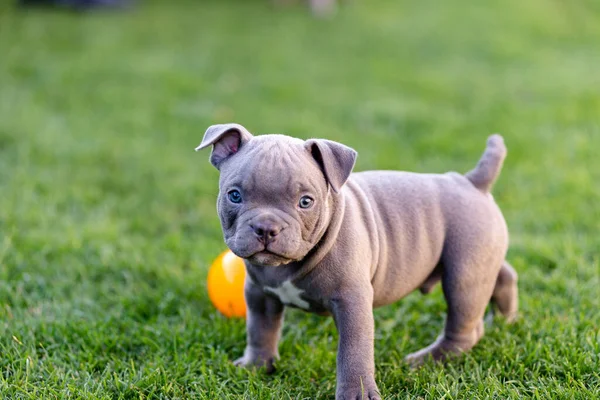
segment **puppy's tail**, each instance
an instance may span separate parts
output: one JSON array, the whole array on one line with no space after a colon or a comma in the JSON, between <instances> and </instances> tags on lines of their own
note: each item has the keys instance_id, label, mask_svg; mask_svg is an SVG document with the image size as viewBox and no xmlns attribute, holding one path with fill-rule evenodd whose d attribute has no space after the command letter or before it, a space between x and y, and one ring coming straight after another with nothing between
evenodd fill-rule
<instances>
[{"instance_id":1,"label":"puppy's tail","mask_svg":"<svg viewBox=\"0 0 600 400\"><path fill-rule=\"evenodd\" d=\"M464 175L472 182L472 183L476 188L485 193L489 193L501 170L507 151L502 136L495 134L488 137L486 150L475 168Z\"/></svg>"}]
</instances>

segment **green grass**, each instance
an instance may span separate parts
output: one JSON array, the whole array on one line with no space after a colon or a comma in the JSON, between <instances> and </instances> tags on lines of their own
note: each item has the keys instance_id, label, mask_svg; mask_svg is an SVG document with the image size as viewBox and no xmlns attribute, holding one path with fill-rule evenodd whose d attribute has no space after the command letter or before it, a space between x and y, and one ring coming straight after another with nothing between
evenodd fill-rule
<instances>
[{"instance_id":1,"label":"green grass","mask_svg":"<svg viewBox=\"0 0 600 400\"><path fill-rule=\"evenodd\" d=\"M86 398L113 399L199 398L296 399L333 398L337 334L332 320L293 311L288 312L275 376L233 368L229 361L241 355L245 342L244 321L223 319L211 306L204 287L208 264L224 247L215 208L218 173L208 164L208 153L193 153L208 124L236 121L257 133L281 132L300 137L324 137L346 143L359 151L357 170L388 168L424 172L467 171L477 162L489 133L502 132L510 152L494 194L507 219L512 239L508 258L520 274L521 318L512 326L496 320L478 346L468 356L445 367L430 365L412 372L402 361L403 356L430 343L442 328L445 305L439 287L429 296L414 294L395 305L376 310L376 360L378 381L385 398L533 398L600 399L600 8L597 1L542 1L449 2L381 0L348 2L333 20L314 20L301 5L277 11L267 0L187 2L145 2L131 12L82 15L51 11L18 12L7 2L0 7L0 397L14 399Z\"/></svg>"}]
</instances>

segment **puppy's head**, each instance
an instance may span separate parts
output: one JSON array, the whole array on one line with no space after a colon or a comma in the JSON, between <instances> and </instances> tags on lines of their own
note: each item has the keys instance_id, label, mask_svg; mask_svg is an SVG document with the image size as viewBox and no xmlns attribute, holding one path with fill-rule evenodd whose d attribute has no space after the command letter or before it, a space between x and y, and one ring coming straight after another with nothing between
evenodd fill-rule
<instances>
[{"instance_id":1,"label":"puppy's head","mask_svg":"<svg viewBox=\"0 0 600 400\"><path fill-rule=\"evenodd\" d=\"M257 265L276 266L302 260L321 238L331 219L333 193L338 193L350 175L356 159L356 151L346 146L329 140L313 139L306 141L282 135L265 135L254 137L243 126L236 124L210 126L197 150L213 145L210 161L220 172L220 190L217 202L217 207L226 243L235 254Z\"/></svg>"}]
</instances>

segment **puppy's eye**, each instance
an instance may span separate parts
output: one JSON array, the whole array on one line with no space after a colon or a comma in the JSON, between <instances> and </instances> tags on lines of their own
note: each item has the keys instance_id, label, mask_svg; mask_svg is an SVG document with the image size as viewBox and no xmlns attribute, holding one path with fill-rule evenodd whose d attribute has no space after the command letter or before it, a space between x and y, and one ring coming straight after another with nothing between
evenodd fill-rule
<instances>
[{"instance_id":1,"label":"puppy's eye","mask_svg":"<svg viewBox=\"0 0 600 400\"><path fill-rule=\"evenodd\" d=\"M242 202L242 198L241 193L237 190L232 190L228 192L228 199L233 203L238 204Z\"/></svg>"},{"instance_id":2,"label":"puppy's eye","mask_svg":"<svg viewBox=\"0 0 600 400\"><path fill-rule=\"evenodd\" d=\"M309 208L313 205L314 201L311 197L307 196L303 196L299 201L299 207L305 209Z\"/></svg>"}]
</instances>

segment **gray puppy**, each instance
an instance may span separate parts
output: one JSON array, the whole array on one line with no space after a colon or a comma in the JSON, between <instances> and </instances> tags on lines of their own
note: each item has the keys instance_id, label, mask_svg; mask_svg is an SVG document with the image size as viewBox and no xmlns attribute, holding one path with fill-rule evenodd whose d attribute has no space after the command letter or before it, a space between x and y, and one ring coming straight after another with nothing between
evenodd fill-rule
<instances>
[{"instance_id":1,"label":"gray puppy","mask_svg":"<svg viewBox=\"0 0 600 400\"><path fill-rule=\"evenodd\" d=\"M213 145L210 161L220 172L220 189L217 206L226 244L237 255L245 260L247 272L245 295L247 306L247 346L243 356L234 363L243 366L263 366L272 372L274 359L278 358L278 346L285 305L312 312L333 315L339 334L336 399L380 398L374 375L374 327L373 308L395 302L418 288L425 294L440 280L448 306L445 330L431 345L406 357L410 364L419 365L428 359L441 360L472 348L484 334L483 316L490 299L508 320L513 320L517 311L517 274L505 260L508 243L507 227L501 212L489 192L500 171L506 152L502 137L495 134L488 139L487 148L475 169L464 175L452 172L444 174L422 174L388 171L352 172L358 153L341 143L320 139L302 140L282 135L253 136L240 124L210 126L197 150Z\"/></svg>"}]
</instances>

